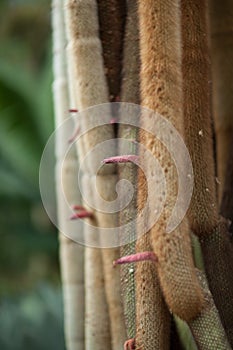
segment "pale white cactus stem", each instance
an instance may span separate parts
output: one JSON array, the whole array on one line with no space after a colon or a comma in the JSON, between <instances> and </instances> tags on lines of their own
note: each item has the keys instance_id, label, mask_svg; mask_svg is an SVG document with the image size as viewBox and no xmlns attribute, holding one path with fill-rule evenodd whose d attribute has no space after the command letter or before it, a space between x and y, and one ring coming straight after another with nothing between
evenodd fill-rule
<instances>
[{"instance_id":1,"label":"pale white cactus stem","mask_svg":"<svg viewBox=\"0 0 233 350\"><path fill-rule=\"evenodd\" d=\"M60 255L61 275L63 288L64 310L64 321L66 348L68 350L84 350L84 282L83 247L66 237L61 233L59 234L60 246ZM54 53L53 63L54 79L53 88L55 119L55 127L58 127L67 118L69 106L68 87L66 72L65 41L64 24L62 0L54 0L52 14L53 40L53 55ZM67 136L63 133L58 133L56 140L56 187L59 229L65 233L69 233L71 223L67 218L69 214L67 208L63 195L64 191L69 202L74 204L80 201L80 194L75 186L73 186L76 176L77 158L75 152L70 152L64 160L64 154L67 147ZM63 160L63 169L60 168ZM58 139L59 135L63 139Z\"/></svg>"},{"instance_id":2,"label":"pale white cactus stem","mask_svg":"<svg viewBox=\"0 0 233 350\"><path fill-rule=\"evenodd\" d=\"M116 294L116 281L120 281L120 276L116 277L118 272L109 279L109 269L107 265L111 267L111 263L117 256L116 249L106 249L100 250L87 247L85 251L85 305L86 309L85 326L86 350L101 350L105 348L120 349L123 344L125 339L123 314L120 299L120 293L119 288ZM96 0L65 0L65 14L68 43L67 49L72 56L73 71L75 79L75 88L77 107L80 111L97 104L108 102L108 90L104 70L101 42L99 38L98 15ZM102 127L98 131L94 129L90 131L82 138L83 142L79 143L78 151L80 158L80 163L84 153L85 154L97 145L105 140L114 138L114 130L113 125L109 124ZM95 185L92 180L94 173L96 159L95 155L85 166L85 172L82 184L84 192L88 192L90 196L93 196L95 189ZM105 219L98 211L94 211L93 218L86 219L92 224L99 226L104 224ZM115 177L115 166L102 166L101 177L104 182L108 175ZM85 226L84 234L88 236L88 226ZM110 192L114 192L115 188L108 186ZM83 117L80 122L82 128Z\"/></svg>"}]
</instances>

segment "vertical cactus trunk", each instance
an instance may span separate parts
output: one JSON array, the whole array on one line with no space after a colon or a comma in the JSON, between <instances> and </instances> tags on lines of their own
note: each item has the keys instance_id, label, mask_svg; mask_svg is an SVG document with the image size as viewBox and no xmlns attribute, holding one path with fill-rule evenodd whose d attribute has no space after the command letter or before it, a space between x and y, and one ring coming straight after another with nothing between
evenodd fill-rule
<instances>
[{"instance_id":1,"label":"vertical cactus trunk","mask_svg":"<svg viewBox=\"0 0 233 350\"><path fill-rule=\"evenodd\" d=\"M180 28L181 20L180 5L179 1L146 1L140 0L139 5L140 33L141 61L141 88L142 104L159 113L176 127L179 133L183 136L182 83L181 58L181 35ZM166 227L176 201L178 190L178 178L174 162L167 150L153 135L142 132L140 136L140 141L154 156L158 160L165 173L167 194L164 209L157 222L150 231L151 244L158 259L157 270L161 287L168 306L171 311L186 321L196 316L203 307L204 300L202 291L197 278L193 260L188 226L186 218L172 233L166 233ZM153 118L142 118L141 123L142 128L154 123ZM151 178L153 178L154 169L149 169ZM139 201L141 188L139 183Z\"/></svg>"},{"instance_id":2,"label":"vertical cactus trunk","mask_svg":"<svg viewBox=\"0 0 233 350\"><path fill-rule=\"evenodd\" d=\"M121 70L122 39L123 37L126 5L124 0L112 0L107 2L103 0L98 0L98 11L100 35L103 51L104 69L108 85L109 101L117 100L120 94ZM112 349L116 350L123 348L126 338L126 334L124 317L120 286L120 273L119 269L112 269L112 262L119 257L119 248L106 248L102 250L105 281L105 288L108 304L111 325ZM115 192L117 181L116 167L113 174L105 176L98 176L97 181L97 187L101 197L108 201L114 200ZM110 214L98 213L98 222L100 226L112 227L116 227L118 223L118 217L117 213L109 215ZM112 119L116 118L116 114L112 114Z\"/></svg>"},{"instance_id":3,"label":"vertical cactus trunk","mask_svg":"<svg viewBox=\"0 0 233 350\"><path fill-rule=\"evenodd\" d=\"M69 203L75 204L80 198L80 193L73 186L76 178L77 160L75 152L71 152L65 157L67 146L68 135L58 132L56 142L56 155L57 159L56 172L56 185L59 226L62 232L59 234L60 246L60 259L64 306L64 322L66 346L67 350L73 350L77 349L84 350L85 346L84 341L84 277L83 248L75 242L64 236L63 232L67 234L71 231L71 224L68 219L69 215L63 194L64 192ZM62 0L54 0L52 6L53 45L54 55L53 65L54 77L53 89L55 118L55 126L58 128L67 117L69 107L68 84L66 72L66 67L65 46L66 44ZM63 136L63 139L58 138Z\"/></svg>"},{"instance_id":4,"label":"vertical cactus trunk","mask_svg":"<svg viewBox=\"0 0 233 350\"><path fill-rule=\"evenodd\" d=\"M134 0L127 0L127 11L123 53L123 72L121 90L121 101L139 104L140 102L139 72L140 68L139 51L139 36L138 27L137 4ZM134 338L136 334L136 313L135 290L135 274L134 263L131 264L121 265L121 285L123 298L125 319L126 321L127 335L129 339ZM125 179L129 181L134 187L135 192L129 205L119 213L119 223L121 227L131 221L133 221L137 214L137 205L136 201L137 195L137 167L132 163L128 163L118 167L119 180ZM130 226L129 232L125 232L121 228L122 242L126 236L133 242L121 246L120 251L121 256L127 256L135 253L135 244L136 236L135 234L136 228L133 222ZM133 140L137 140L137 129L129 125L125 125L119 124L118 138ZM124 144L119 140L118 150L119 148L119 154L127 154L127 150L124 148ZM132 142L132 148L136 147Z\"/></svg>"},{"instance_id":5,"label":"vertical cactus trunk","mask_svg":"<svg viewBox=\"0 0 233 350\"><path fill-rule=\"evenodd\" d=\"M110 320L112 341L112 345L111 349L115 350L122 349L126 340L126 333L122 301L121 296L120 269L113 269L113 263L119 256L119 248L104 248L102 251L102 256L104 269L105 285L105 290L107 298ZM99 194L103 199L109 202L115 200L115 190L117 182L117 174L109 174L111 175L97 176L97 180L96 183ZM118 213L107 214L99 212L97 216L97 222L99 226L108 228L117 227L118 219Z\"/></svg>"},{"instance_id":6,"label":"vertical cactus trunk","mask_svg":"<svg viewBox=\"0 0 233 350\"><path fill-rule=\"evenodd\" d=\"M233 343L233 330L232 326L233 318L232 314L233 286L232 276L233 276L233 266L228 262L232 260L233 252L232 246L227 229L227 225L224 221L220 221L217 227L209 234L199 237L202 248L205 263L205 267L209 285L223 325L231 346Z\"/></svg>"},{"instance_id":7,"label":"vertical cactus trunk","mask_svg":"<svg viewBox=\"0 0 233 350\"><path fill-rule=\"evenodd\" d=\"M233 136L233 101L232 97L233 91L233 68L231 63L233 60L233 40L231 35L233 27L233 3L227 0L220 3L214 0L210 0L210 19L211 41L212 72L213 82L213 111L215 127L217 150L217 164L219 184L219 201L221 205L220 211L221 215L232 222L233 220L233 202L232 198L233 182L233 163L232 150L233 144L232 140ZM230 232L233 233L233 227L231 222L230 227Z\"/></svg>"},{"instance_id":8,"label":"vertical cactus trunk","mask_svg":"<svg viewBox=\"0 0 233 350\"><path fill-rule=\"evenodd\" d=\"M205 266L209 284L215 303L231 345L233 344L233 311L232 307L233 293L233 266L228 262L232 259L233 253L232 246L228 235L226 223L218 218L218 207L217 203L214 167L213 146L211 127L210 104L210 66L208 40L207 7L207 1L182 1L182 23L183 47L184 105L185 121L187 134L186 136L188 145L194 168L195 184L192 202L189 213L191 227L194 233L199 236L204 258Z\"/></svg>"},{"instance_id":9,"label":"vertical cactus trunk","mask_svg":"<svg viewBox=\"0 0 233 350\"><path fill-rule=\"evenodd\" d=\"M210 18L211 40L212 67L213 85L213 111L216 133L217 155L217 160L218 176L220 183L219 199L221 200L223 190L225 181L229 178L227 163L228 163L228 158L232 151L233 125L233 101L232 97L233 93L233 68L232 64L233 58L233 40L232 36L233 24L233 5L232 1L226 0L220 2L216 0L210 0Z\"/></svg>"},{"instance_id":10,"label":"vertical cactus trunk","mask_svg":"<svg viewBox=\"0 0 233 350\"><path fill-rule=\"evenodd\" d=\"M142 261L136 265L136 270L135 274L136 282L136 349L147 349L151 350L160 349L162 350L169 349L170 343L170 337L168 336L170 329L170 315L163 298L155 268L154 262L147 262ZM140 34L141 64L140 75L141 73L141 84L145 83L143 71L143 64L144 66L149 63L146 61L142 51L144 43L144 35L147 28L146 27L145 19L150 12L147 12L148 9L145 1L138 1L138 10ZM137 206L138 211L142 210L147 195L146 180L142 172L139 169L138 176L138 194L137 198L138 208ZM147 234L139 239L137 239L136 248L136 252L151 251L152 249L148 234ZM142 85L141 88L141 104L150 107L145 100L146 98L142 91ZM141 142L141 134L139 140Z\"/></svg>"},{"instance_id":11,"label":"vertical cactus trunk","mask_svg":"<svg viewBox=\"0 0 233 350\"><path fill-rule=\"evenodd\" d=\"M97 0L98 6L99 21L100 31L100 37L102 44L105 69L108 85L110 97L109 98L110 101L114 101L118 97L120 92L121 74L121 65L122 47L126 7L126 0L111 0L107 1L103 0Z\"/></svg>"},{"instance_id":12,"label":"vertical cactus trunk","mask_svg":"<svg viewBox=\"0 0 233 350\"><path fill-rule=\"evenodd\" d=\"M202 1L202 5L197 5L197 2L188 3L184 1L182 3L182 18L183 50L183 75L184 97L184 112L186 129L187 133L186 137L188 146L194 169L194 189L189 216L191 223L191 227L194 231L202 234L207 233L217 226L218 218L216 203L216 187L213 148L213 137L211 125L211 113L210 108L211 104L210 95L210 60L208 44L207 9L206 1ZM192 26L192 30L187 31L187 26Z\"/></svg>"},{"instance_id":13,"label":"vertical cactus trunk","mask_svg":"<svg viewBox=\"0 0 233 350\"><path fill-rule=\"evenodd\" d=\"M115 260L119 253L119 249L99 249L86 248L85 260L86 282L86 349L101 349L112 346L113 349L118 349L123 346L126 337L123 313L123 309L120 296L120 278L119 271L112 272L112 261ZM69 0L66 4L69 31L70 35L70 43L73 56L78 104L79 109L81 110L94 105L103 103L108 101L108 89L104 72L104 64L102 56L102 49L101 42L98 36L99 32L98 19L97 15L98 11L97 5L95 1L73 1ZM105 186L104 194L109 201L115 191L116 175L116 170L115 166L107 166L102 168L97 178L96 189L93 181L95 173L96 160L94 155L85 166L86 175L83 184L84 190L91 196ZM113 125L109 124L90 130L83 138L84 149L79 150L84 155L100 143L106 140L114 138L114 130ZM110 227L116 222L115 214L110 214L106 215L94 209L94 218L88 220L97 226ZM96 206L98 209L98 201L95 201Z\"/></svg>"},{"instance_id":14,"label":"vertical cactus trunk","mask_svg":"<svg viewBox=\"0 0 233 350\"><path fill-rule=\"evenodd\" d=\"M230 150L227 165L227 175L225 178L222 197L220 207L220 215L226 219L228 223L228 229L230 234L231 242L232 244L233 238L233 198L232 194L233 190L233 155ZM232 144L231 150L233 149L233 141Z\"/></svg>"},{"instance_id":15,"label":"vertical cactus trunk","mask_svg":"<svg viewBox=\"0 0 233 350\"><path fill-rule=\"evenodd\" d=\"M121 101L131 103L140 104L140 79L139 74L140 70L139 37L139 26L138 19L137 2L131 0L127 0L127 14L126 19L124 39L123 56L122 78L121 91Z\"/></svg>"},{"instance_id":16,"label":"vertical cactus trunk","mask_svg":"<svg viewBox=\"0 0 233 350\"><path fill-rule=\"evenodd\" d=\"M165 350L170 348L170 316L161 291L157 274L155 269L154 262L146 261L142 261L136 265L136 273L135 271L136 282L136 349L149 350ZM136 242L136 251L139 252L151 250L151 243L147 234ZM139 198L142 196L141 190L139 186ZM139 185L141 184L139 176Z\"/></svg>"},{"instance_id":17,"label":"vertical cactus trunk","mask_svg":"<svg viewBox=\"0 0 233 350\"><path fill-rule=\"evenodd\" d=\"M106 102L108 96L101 53L101 44L98 35L97 5L94 0L85 1L67 0L65 4L66 22L68 38L68 44L72 57L75 79L75 86L77 105L80 110L84 109L95 104ZM95 348L100 350L111 345L111 341L107 303L104 288L103 268L101 250L87 247L85 250L85 295L86 299L85 304L85 328L86 350ZM80 161L85 153L92 147L92 140L97 141L95 136L92 131L93 140L89 134L83 137L78 149L80 157ZM90 191L90 187L92 171L90 163L85 166L86 173L83 180L83 188L84 192ZM96 225L96 219L88 219L92 225ZM88 230L88 226L85 226L85 230ZM88 235L88 232L83 233Z\"/></svg>"},{"instance_id":18,"label":"vertical cactus trunk","mask_svg":"<svg viewBox=\"0 0 233 350\"><path fill-rule=\"evenodd\" d=\"M219 315L218 311L215 305L211 294L208 287L208 283L206 277L204 273L198 270L197 274L201 285L204 291L205 299L205 305L201 313L194 319L189 321L189 325L192 332L197 345L199 350L207 350L211 349L216 350L230 350L231 348L227 339L226 334L222 325Z\"/></svg>"}]
</instances>

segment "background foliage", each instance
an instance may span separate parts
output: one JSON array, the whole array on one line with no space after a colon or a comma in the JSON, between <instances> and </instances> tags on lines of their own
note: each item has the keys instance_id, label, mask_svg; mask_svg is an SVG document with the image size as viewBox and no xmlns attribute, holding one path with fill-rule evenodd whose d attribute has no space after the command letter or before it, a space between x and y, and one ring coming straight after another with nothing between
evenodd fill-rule
<instances>
[{"instance_id":1,"label":"background foliage","mask_svg":"<svg viewBox=\"0 0 233 350\"><path fill-rule=\"evenodd\" d=\"M51 86L52 80L51 57L50 0L35 1L25 0L0 0L0 39L1 43L0 58L0 240L0 348L4 350L12 349L64 349L64 344L62 326L62 301L58 267L58 246L56 230L49 221L41 203L38 180L38 171L41 154L49 136L53 129L53 116Z\"/></svg>"}]
</instances>

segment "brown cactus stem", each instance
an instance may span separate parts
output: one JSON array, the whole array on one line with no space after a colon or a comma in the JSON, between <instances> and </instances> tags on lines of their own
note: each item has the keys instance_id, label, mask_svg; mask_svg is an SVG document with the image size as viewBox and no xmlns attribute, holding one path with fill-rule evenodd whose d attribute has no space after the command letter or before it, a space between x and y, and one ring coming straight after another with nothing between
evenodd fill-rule
<instances>
[{"instance_id":1,"label":"brown cactus stem","mask_svg":"<svg viewBox=\"0 0 233 350\"><path fill-rule=\"evenodd\" d=\"M233 158L232 154L229 154L229 156L227 166L227 175L224 182L223 193L220 208L220 215L226 219L228 221L229 225L228 224L231 241L232 243L233 237L233 195L232 197L233 189ZM233 141L232 144L231 151L233 148Z\"/></svg>"},{"instance_id":2,"label":"brown cactus stem","mask_svg":"<svg viewBox=\"0 0 233 350\"><path fill-rule=\"evenodd\" d=\"M125 32L124 40L123 57L122 77L121 96L121 101L124 102L139 104L140 102L140 81L139 77L140 71L140 65L139 42L139 29L137 7L137 2L133 0L127 0L127 14Z\"/></svg>"},{"instance_id":3,"label":"brown cactus stem","mask_svg":"<svg viewBox=\"0 0 233 350\"><path fill-rule=\"evenodd\" d=\"M187 144L193 164L194 174L194 190L189 215L192 230L197 233L210 232L213 228L217 226L218 218L217 212L216 185L214 165L213 144L213 138L211 124L212 123L210 111L211 104L210 95L210 55L208 43L207 6L207 0L201 2L191 1L182 1L182 18L183 50L183 77L184 107L185 123L187 132L186 135ZM190 30L186 31L188 25Z\"/></svg>"},{"instance_id":4,"label":"brown cactus stem","mask_svg":"<svg viewBox=\"0 0 233 350\"><path fill-rule=\"evenodd\" d=\"M233 345L233 310L232 306L233 294L233 265L229 263L233 255L233 251L227 231L227 223L219 220L215 184L213 145L211 128L210 99L210 88L209 84L210 76L210 66L208 40L207 5L207 1L189 0L191 1L182 0L183 65L184 88L184 104L185 122L187 133L186 138L193 164L195 184L192 201L189 213L191 227L194 233L199 236L209 285L211 291L222 322L231 345ZM199 137L199 130L202 130L202 137Z\"/></svg>"},{"instance_id":5,"label":"brown cactus stem","mask_svg":"<svg viewBox=\"0 0 233 350\"><path fill-rule=\"evenodd\" d=\"M210 22L211 44L212 78L213 76L213 112L216 136L217 163L218 177L220 181L219 188L219 199L221 202L225 182L229 177L228 158L232 151L233 125L233 101L232 97L233 93L233 67L232 63L233 59L233 38L232 34L233 28L233 2L228 0L224 0L220 2L217 0L209 0L210 10Z\"/></svg>"},{"instance_id":6,"label":"brown cactus stem","mask_svg":"<svg viewBox=\"0 0 233 350\"><path fill-rule=\"evenodd\" d=\"M112 345L112 349L115 350L122 349L125 341L127 338L125 327L123 308L121 297L120 280L120 273L119 269L112 269L112 263L119 255L119 248L102 248L102 256L105 280L105 290L107 298L111 323ZM112 202L115 198L115 190L118 179L116 174L112 174L110 175L98 175L96 178L96 193L100 194L96 197L97 209L99 197L103 199L107 202ZM117 227L118 217L118 213L116 212L111 214L99 211L97 211L96 214L97 222L100 227L112 228ZM100 236L100 242L102 242L102 247L105 247L105 241Z\"/></svg>"},{"instance_id":7,"label":"brown cactus stem","mask_svg":"<svg viewBox=\"0 0 233 350\"><path fill-rule=\"evenodd\" d=\"M228 262L232 261L233 251L228 231L228 223L224 220L220 220L218 226L208 235L199 235L199 239L201 244L207 277L210 289L214 299L215 304L218 310L222 323L231 346L233 346L233 312L232 308L233 292L233 282L232 278L233 274L233 265Z\"/></svg>"},{"instance_id":8,"label":"brown cactus stem","mask_svg":"<svg viewBox=\"0 0 233 350\"><path fill-rule=\"evenodd\" d=\"M140 103L140 78L139 74L140 70L139 43L138 17L137 8L137 1L133 0L127 0L127 13L125 29L123 53L123 62L122 73L121 92L119 101L138 104ZM121 227L127 224L127 230L120 229L120 238L123 242L126 236L131 242L126 244L122 244L120 248L120 255L123 256L136 253L135 252L136 226L133 219L137 216L137 205L136 201L137 195L137 166L133 163L129 163L118 167L118 171L119 179L125 179L129 181L134 188L133 198L127 207L122 209L119 214L119 223ZM136 311L135 288L135 268L134 264L124 265L120 265L121 281L121 285L127 334L129 339L133 339L136 334ZM118 129L118 135L119 139L126 139L132 142L131 152L135 147L137 136L137 128L129 125L119 124ZM130 150L124 148L123 144L119 140L118 147L119 154L126 154ZM119 121L123 117L119 115Z\"/></svg>"},{"instance_id":9,"label":"brown cactus stem","mask_svg":"<svg viewBox=\"0 0 233 350\"><path fill-rule=\"evenodd\" d=\"M141 60L141 87L142 105L147 107L159 113L176 127L177 131L182 135L184 130L182 105L183 101L182 92L182 73L181 38L180 27L181 23L180 2L167 0L156 1L140 0L139 5ZM196 275L192 253L188 224L186 218L170 233L166 233L166 226L176 202L178 191L178 178L176 168L172 157L161 143L151 134L140 132L140 140L159 162L165 173L167 194L163 211L158 221L150 230L150 238L153 249L157 256L159 261L156 265L161 287L167 304L171 311L186 321L196 316L203 307L204 299L202 291ZM153 118L142 118L141 125L144 130L154 122ZM153 179L153 168L147 170ZM153 218L154 213L147 213ZM138 187L142 187L146 185L142 183Z\"/></svg>"},{"instance_id":10,"label":"brown cactus stem","mask_svg":"<svg viewBox=\"0 0 233 350\"><path fill-rule=\"evenodd\" d=\"M98 6L98 13L100 33L100 38L102 43L105 72L107 79L109 90L110 98L108 99L112 102L118 96L120 92L121 74L121 57L123 37L124 29L126 6L126 0L111 0L107 1L103 0L97 0Z\"/></svg>"},{"instance_id":11,"label":"brown cactus stem","mask_svg":"<svg viewBox=\"0 0 233 350\"><path fill-rule=\"evenodd\" d=\"M194 319L189 321L189 326L192 332L194 338L199 350L210 350L208 349L217 350L230 350L231 348L227 339L226 334L222 325L219 315L218 311L214 303L214 301L209 289L207 280L204 272L198 270L197 273L198 277L204 291L205 299L205 306L200 314Z\"/></svg>"},{"instance_id":12,"label":"brown cactus stem","mask_svg":"<svg viewBox=\"0 0 233 350\"><path fill-rule=\"evenodd\" d=\"M136 335L135 339L136 345L136 349L149 350L164 350L169 349L170 340L169 336L170 326L170 315L165 303L160 286L155 266L154 261L142 261L136 264L135 269L136 297ZM145 236L138 239L136 245L136 251L139 253L151 248L150 242L148 233Z\"/></svg>"}]
</instances>

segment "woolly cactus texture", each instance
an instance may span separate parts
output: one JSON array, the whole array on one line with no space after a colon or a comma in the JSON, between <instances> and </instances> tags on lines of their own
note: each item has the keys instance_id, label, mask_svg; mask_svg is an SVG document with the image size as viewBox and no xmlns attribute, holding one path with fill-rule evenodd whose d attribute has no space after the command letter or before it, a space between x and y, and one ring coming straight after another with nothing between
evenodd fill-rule
<instances>
[{"instance_id":1,"label":"woolly cactus texture","mask_svg":"<svg viewBox=\"0 0 233 350\"><path fill-rule=\"evenodd\" d=\"M195 2L188 4L183 0L182 5L183 62L183 80L184 102L184 116L187 144L193 164L194 172L194 188L189 215L192 230L196 233L204 234L207 233L217 225L218 217L216 202L216 187L213 150L213 135L212 133L210 108L211 104L210 95L210 60L208 42L207 12L206 1L199 5ZM187 31L187 26L192 26L192 30Z\"/></svg>"},{"instance_id":2,"label":"woolly cactus texture","mask_svg":"<svg viewBox=\"0 0 233 350\"><path fill-rule=\"evenodd\" d=\"M109 100L112 101L116 100L120 93L121 77L121 62L124 27L126 8L126 0L111 0L107 1L103 0L97 0L98 6L98 12L100 32L100 38L102 43L105 72L107 79L109 91Z\"/></svg>"},{"instance_id":3,"label":"woolly cactus texture","mask_svg":"<svg viewBox=\"0 0 233 350\"><path fill-rule=\"evenodd\" d=\"M210 0L209 3L210 7L209 11L210 15L211 45L212 76L213 78L213 112L216 134L217 156L217 160L218 178L220 182L219 186L219 198L221 201L225 180L229 179L229 176L227 164L229 155L232 151L233 123L233 101L232 97L233 93L233 68L232 64L233 58L233 40L232 36L233 24L233 5L232 1L226 0L220 2L216 0Z\"/></svg>"},{"instance_id":4,"label":"woolly cactus texture","mask_svg":"<svg viewBox=\"0 0 233 350\"><path fill-rule=\"evenodd\" d=\"M119 257L119 248L104 248L102 251L102 256L104 269L105 287L111 324L112 345L112 349L117 350L123 348L124 343L126 340L126 332L124 318L123 308L121 296L120 270L112 268L113 261ZM97 177L96 183L100 197L107 201L113 201L115 198L115 190L118 179L116 174L112 175L98 176ZM97 222L98 226L109 228L117 226L118 220L118 213L112 214L99 212L97 216ZM98 204L98 200L96 200L97 206ZM104 247L104 241L103 244Z\"/></svg>"},{"instance_id":5,"label":"woolly cactus texture","mask_svg":"<svg viewBox=\"0 0 233 350\"><path fill-rule=\"evenodd\" d=\"M140 39L141 57L141 89L142 105L156 111L174 125L183 136L182 83L181 58L181 44L180 25L181 17L179 1L146 1L140 0L139 5ZM163 145L153 135L140 132L140 142L147 147L159 161L165 173L167 194L164 209L159 219L150 231L150 240L154 251L158 258L157 271L161 287L167 304L170 310L184 320L189 320L197 316L204 304L204 297L196 275L192 254L188 225L186 218L172 233L166 233L166 226L176 201L178 190L176 168L171 156ZM154 122L153 117L140 120L142 128ZM146 183L142 181L139 184L139 202L144 191ZM154 169L150 169L152 179L154 175ZM145 284L147 279L141 274L141 279L145 278ZM155 215L153 212L148 215Z\"/></svg>"},{"instance_id":6,"label":"woolly cactus texture","mask_svg":"<svg viewBox=\"0 0 233 350\"><path fill-rule=\"evenodd\" d=\"M233 90L233 68L231 63L233 60L233 40L231 35L233 27L233 5L232 1L225 0L220 3L214 0L210 0L210 21L211 43L212 76L213 78L213 113L215 126L217 154L218 194L219 203L221 203L220 213L227 219L231 221L229 230L233 234L233 227L232 223L233 219L233 198L232 194L233 184L233 160L232 153L233 143L232 139L233 133L233 102L232 98Z\"/></svg>"},{"instance_id":7,"label":"woolly cactus texture","mask_svg":"<svg viewBox=\"0 0 233 350\"><path fill-rule=\"evenodd\" d=\"M183 45L184 107L186 131L186 139L193 164L195 180L195 184L193 196L189 213L190 223L193 232L199 237L202 249L208 281L212 294L222 322L232 347L233 344L233 310L232 306L233 294L233 265L229 263L233 255L233 250L228 233L227 223L219 219L218 212L214 166L213 144L211 131L210 94L210 61L209 56L207 12L207 1L188 1L182 0L182 25ZM187 25L189 29L187 32Z\"/></svg>"}]
</instances>

